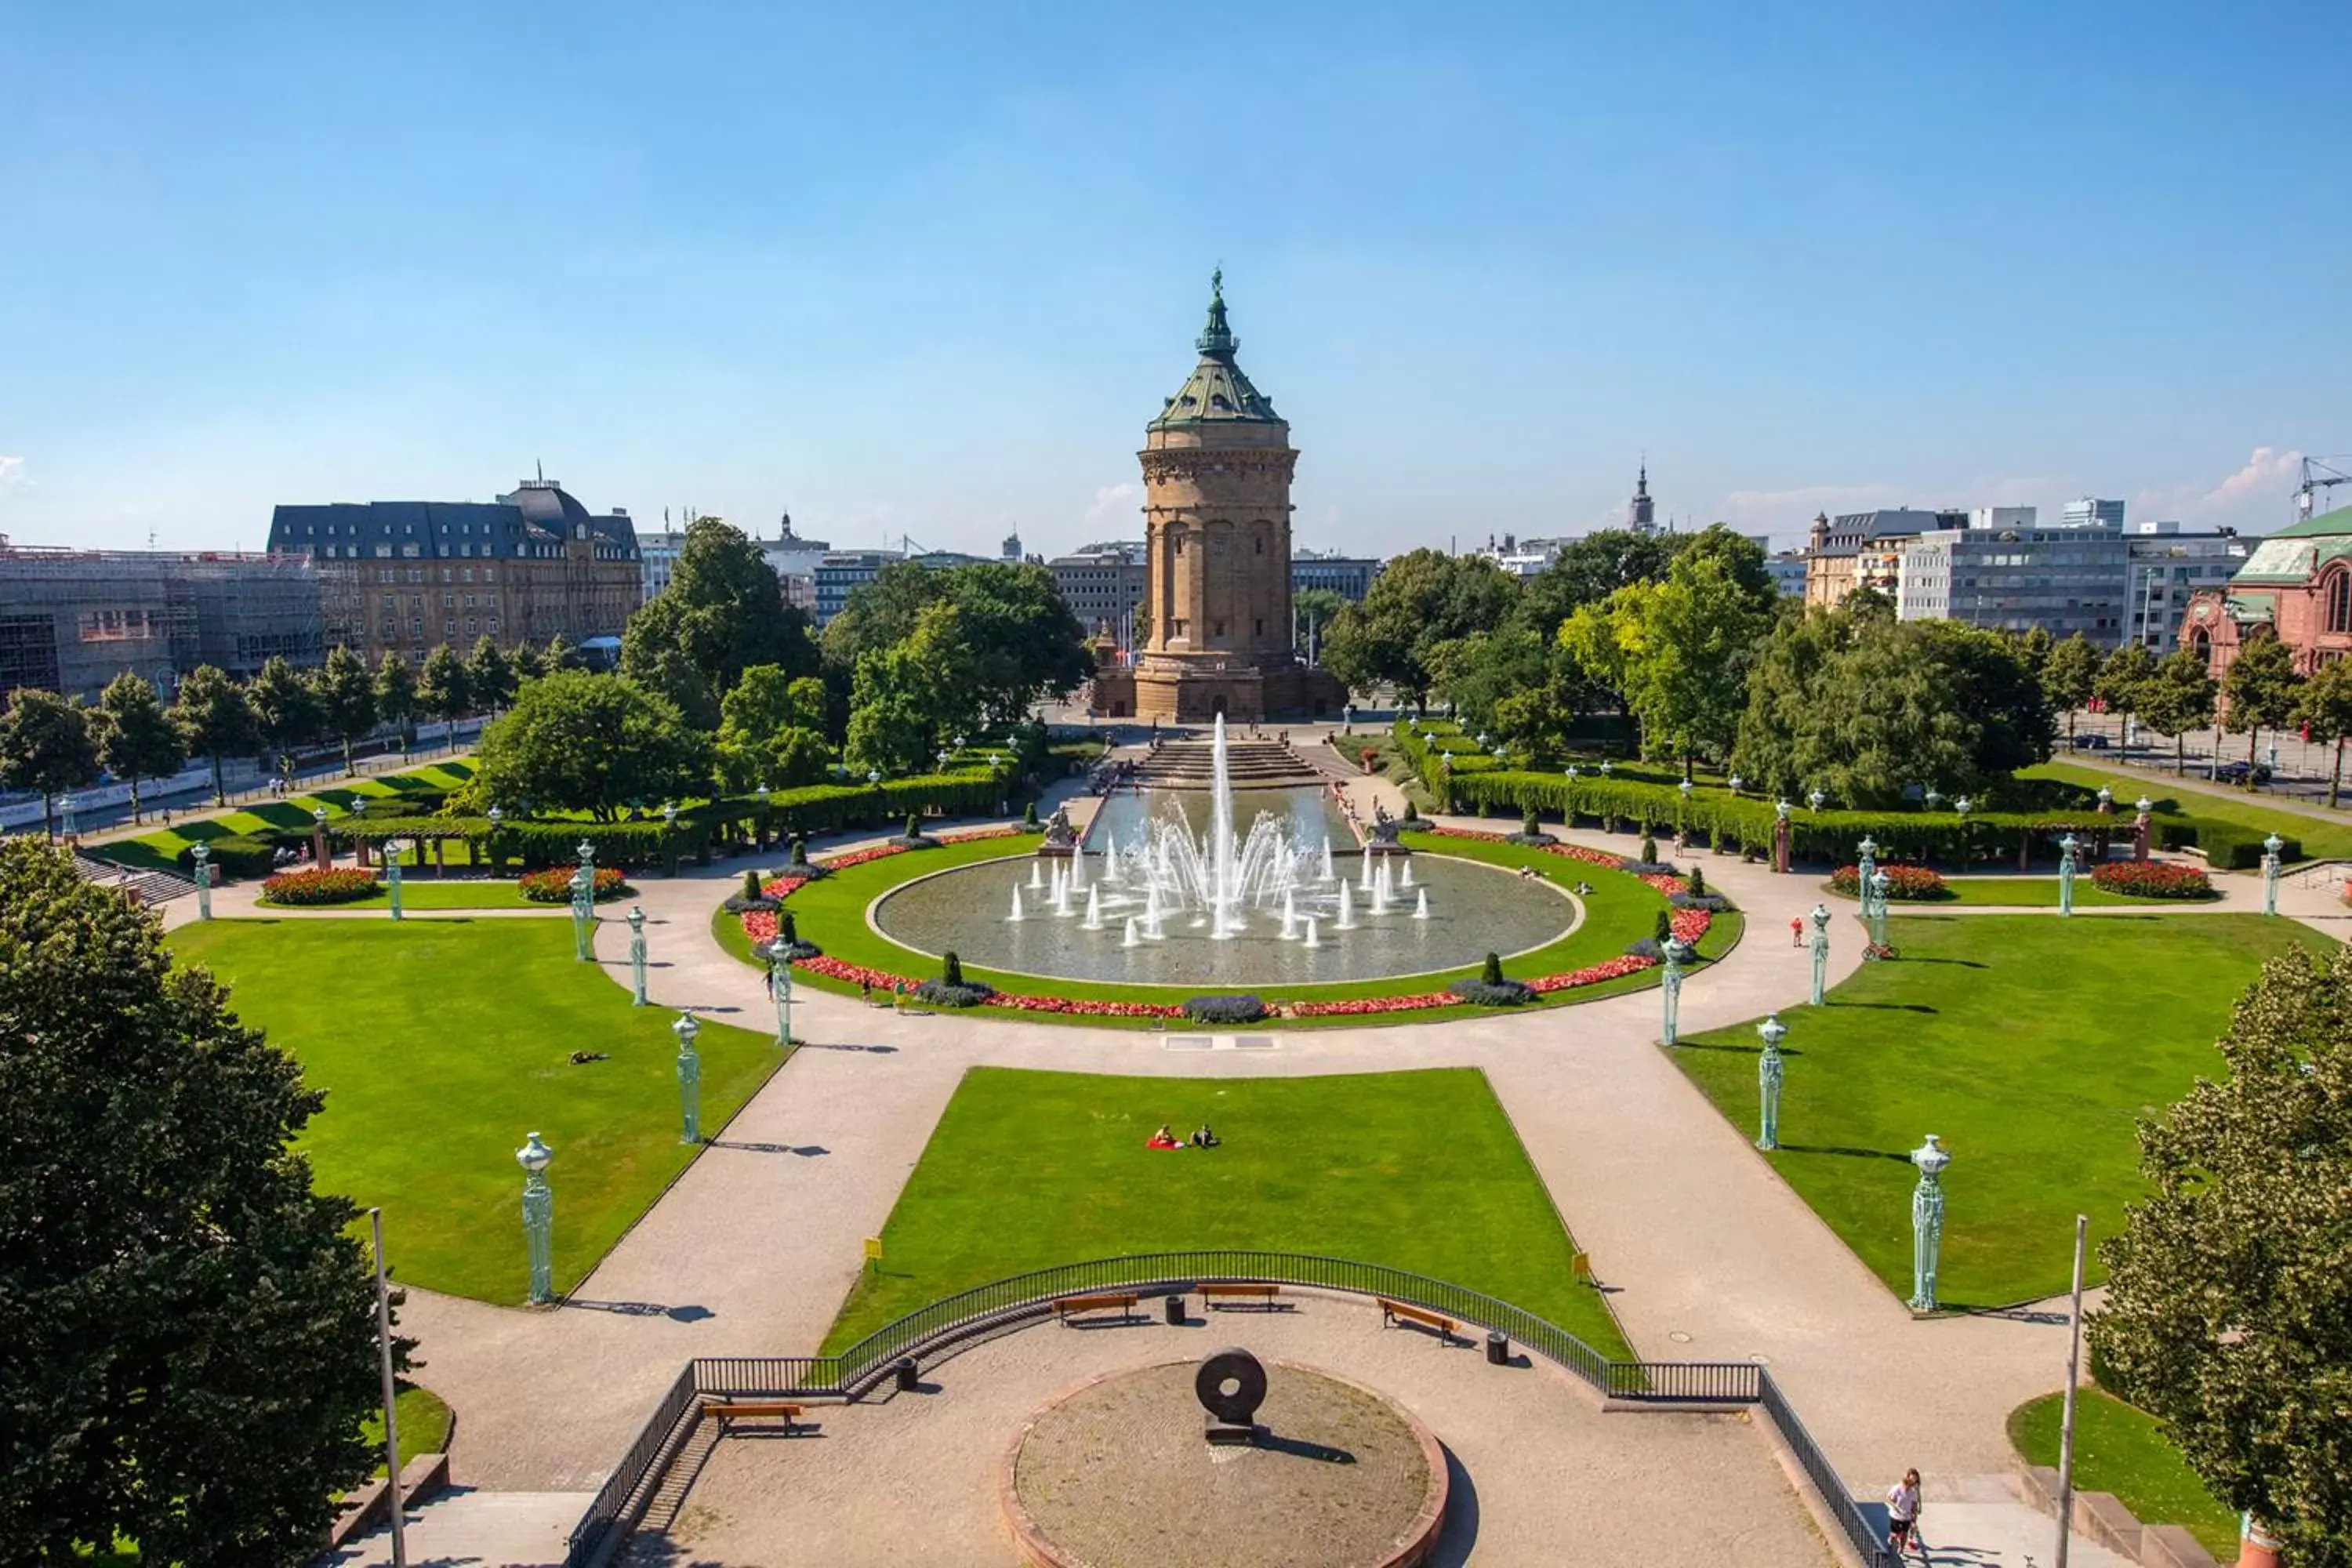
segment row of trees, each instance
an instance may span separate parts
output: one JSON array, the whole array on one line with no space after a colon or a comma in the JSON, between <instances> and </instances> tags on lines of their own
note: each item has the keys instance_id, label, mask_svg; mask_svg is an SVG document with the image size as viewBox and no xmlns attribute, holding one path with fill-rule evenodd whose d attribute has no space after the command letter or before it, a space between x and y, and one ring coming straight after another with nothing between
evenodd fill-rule
<instances>
[{"instance_id":1,"label":"row of trees","mask_svg":"<svg viewBox=\"0 0 2352 1568\"><path fill-rule=\"evenodd\" d=\"M240 683L212 665L191 671L167 708L152 683L131 671L110 681L93 708L38 688L15 690L0 718L0 785L40 793L52 832L55 796L97 784L103 772L130 785L134 823L142 819L141 783L174 774L195 758L210 763L216 802L225 798L222 772L226 759L263 751L289 768L295 751L325 742L340 742L348 773L354 744L388 724L407 736L417 720L456 721L510 702L520 682L546 668L576 663L576 652L560 637L546 649L501 649L485 636L465 658L446 645L435 648L419 668L388 651L373 671L353 651L339 645L316 669L299 670L280 656L270 658L251 680Z\"/></svg>"}]
</instances>

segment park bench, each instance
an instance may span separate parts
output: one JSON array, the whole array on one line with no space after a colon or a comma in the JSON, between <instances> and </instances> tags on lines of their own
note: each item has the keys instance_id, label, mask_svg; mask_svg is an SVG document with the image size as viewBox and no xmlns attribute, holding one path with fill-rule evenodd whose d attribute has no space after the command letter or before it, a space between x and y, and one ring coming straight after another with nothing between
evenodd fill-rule
<instances>
[{"instance_id":1,"label":"park bench","mask_svg":"<svg viewBox=\"0 0 2352 1568\"><path fill-rule=\"evenodd\" d=\"M1139 1293L1124 1292L1069 1297L1054 1300L1052 1306L1057 1321L1066 1326L1076 1315L1093 1311L1116 1310L1122 1317L1134 1315L1139 1302Z\"/></svg>"},{"instance_id":2,"label":"park bench","mask_svg":"<svg viewBox=\"0 0 2352 1568\"><path fill-rule=\"evenodd\" d=\"M1216 1304L1219 1298L1240 1302L1254 1302L1264 1310L1273 1310L1282 1304L1278 1300L1280 1288L1276 1284L1244 1282L1202 1282L1196 1287L1206 1308Z\"/></svg>"},{"instance_id":3,"label":"park bench","mask_svg":"<svg viewBox=\"0 0 2352 1568\"><path fill-rule=\"evenodd\" d=\"M752 1418L781 1418L783 1422L785 1430L789 1435L800 1425L803 1411L802 1405L780 1401L752 1400L705 1400L701 1407L703 1415L717 1417L722 1436L732 1420Z\"/></svg>"},{"instance_id":4,"label":"park bench","mask_svg":"<svg viewBox=\"0 0 2352 1568\"><path fill-rule=\"evenodd\" d=\"M1435 1330L1442 1343L1450 1343L1456 1328L1455 1321L1438 1313L1385 1298L1378 1298L1378 1304L1382 1313L1384 1329L1404 1321Z\"/></svg>"}]
</instances>

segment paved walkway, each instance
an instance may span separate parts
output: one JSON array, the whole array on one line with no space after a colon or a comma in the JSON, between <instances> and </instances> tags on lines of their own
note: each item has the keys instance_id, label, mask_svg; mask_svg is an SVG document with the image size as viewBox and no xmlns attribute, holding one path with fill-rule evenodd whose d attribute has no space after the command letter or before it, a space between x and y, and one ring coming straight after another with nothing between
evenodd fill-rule
<instances>
[{"instance_id":1,"label":"paved walkway","mask_svg":"<svg viewBox=\"0 0 2352 1568\"><path fill-rule=\"evenodd\" d=\"M818 1343L961 1073L978 1064L1176 1076L1246 1077L1467 1065L1484 1068L1594 1266L1633 1345L1649 1357L1766 1361L1850 1483L1867 1497L1906 1464L1939 1481L1996 1476L2011 1463L2003 1420L2013 1406L2062 1383L2067 1344L2062 1312L2048 1310L1916 1321L1751 1149L1655 1045L1658 1001L1651 990L1540 1014L1343 1031L1283 1033L1265 1053L1168 1053L1159 1035L945 1016L899 1016L828 994L803 991L794 1024L806 1044L559 1310L513 1310L412 1289L402 1327L421 1340L422 1378L460 1410L457 1479L491 1489L577 1490L599 1480L686 1357L808 1352ZM1701 863L1754 922L1750 940L1685 984L1682 1025L1694 1033L1781 1010L1801 1040L1809 957L1773 939L1788 916L1817 900L1812 883L1708 854ZM709 940L709 912L740 870L714 868L645 886L656 1004L766 1018L761 979ZM2285 889L2284 906L2326 930L2347 912L2315 889ZM1849 915L1834 928L1831 983L1853 973L1861 931ZM626 928L607 920L598 935L598 960L625 984ZM1576 835L1622 851L1632 841ZM553 1173L562 1224L562 1151Z\"/></svg>"}]
</instances>

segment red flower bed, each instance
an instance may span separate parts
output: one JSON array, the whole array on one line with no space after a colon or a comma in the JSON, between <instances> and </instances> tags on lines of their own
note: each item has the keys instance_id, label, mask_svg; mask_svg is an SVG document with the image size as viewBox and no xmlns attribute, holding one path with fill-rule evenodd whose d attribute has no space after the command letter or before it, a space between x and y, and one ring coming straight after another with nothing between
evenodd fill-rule
<instances>
[{"instance_id":1,"label":"red flower bed","mask_svg":"<svg viewBox=\"0 0 2352 1568\"><path fill-rule=\"evenodd\" d=\"M1026 836L1032 831L1018 825L1006 825L935 836L936 841L941 844L956 844Z\"/></svg>"},{"instance_id":2,"label":"red flower bed","mask_svg":"<svg viewBox=\"0 0 2352 1568\"><path fill-rule=\"evenodd\" d=\"M560 867L524 874L517 879L519 890L528 901L558 904L570 902L572 869ZM632 891L620 869L613 868L597 868L593 874L593 900L602 902Z\"/></svg>"},{"instance_id":3,"label":"red flower bed","mask_svg":"<svg viewBox=\"0 0 2352 1568\"><path fill-rule=\"evenodd\" d=\"M272 875L262 882L261 902L289 907L320 906L345 903L373 896L381 887L371 871L314 868Z\"/></svg>"},{"instance_id":4,"label":"red flower bed","mask_svg":"<svg viewBox=\"0 0 2352 1568\"><path fill-rule=\"evenodd\" d=\"M2093 884L2101 889L2126 896L2151 899L2199 899L2210 896L2212 889L2206 870L2181 863L2149 860L2105 862L2093 868Z\"/></svg>"},{"instance_id":5,"label":"red flower bed","mask_svg":"<svg viewBox=\"0 0 2352 1568\"><path fill-rule=\"evenodd\" d=\"M840 871L876 860L908 852L909 847L902 844L887 843L827 858L818 863L828 870Z\"/></svg>"},{"instance_id":6,"label":"red flower bed","mask_svg":"<svg viewBox=\"0 0 2352 1568\"><path fill-rule=\"evenodd\" d=\"M1182 1017L1182 1005L1117 1001L1037 996L999 993L990 998L986 1005L1016 1010L1087 1016L1152 1017Z\"/></svg>"},{"instance_id":7,"label":"red flower bed","mask_svg":"<svg viewBox=\"0 0 2352 1568\"><path fill-rule=\"evenodd\" d=\"M1949 888L1941 875L1926 867L1887 864L1876 868L1889 879L1887 896L1890 901L1928 901L1950 897ZM1833 870L1830 883L1833 891L1849 896L1859 896L1860 880L1858 865L1844 865Z\"/></svg>"}]
</instances>

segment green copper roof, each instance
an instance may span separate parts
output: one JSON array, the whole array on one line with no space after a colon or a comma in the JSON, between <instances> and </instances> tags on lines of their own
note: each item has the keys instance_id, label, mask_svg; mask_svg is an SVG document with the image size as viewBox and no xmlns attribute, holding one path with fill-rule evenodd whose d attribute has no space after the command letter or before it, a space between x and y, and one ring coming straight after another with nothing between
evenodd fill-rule
<instances>
[{"instance_id":1,"label":"green copper roof","mask_svg":"<svg viewBox=\"0 0 2352 1568\"><path fill-rule=\"evenodd\" d=\"M2315 538L2331 536L2352 536L2352 505L2322 513L2282 530L2269 536L2273 539L2294 538Z\"/></svg>"},{"instance_id":2,"label":"green copper roof","mask_svg":"<svg viewBox=\"0 0 2352 1568\"><path fill-rule=\"evenodd\" d=\"M1230 327L1222 293L1222 268L1213 274L1213 290L1206 324L1195 345L1202 356L1177 395L1168 400L1160 416L1150 422L1149 428L1160 429L1174 426L1224 422L1284 423L1269 400L1254 386L1235 361L1238 342Z\"/></svg>"},{"instance_id":3,"label":"green copper roof","mask_svg":"<svg viewBox=\"0 0 2352 1568\"><path fill-rule=\"evenodd\" d=\"M2352 555L2352 509L2342 509L2261 541L2231 579L2232 587L2252 584L2293 584L2306 582L2326 563ZM2343 517L2342 531L2314 532L2315 526L2336 517Z\"/></svg>"},{"instance_id":4,"label":"green copper roof","mask_svg":"<svg viewBox=\"0 0 2352 1568\"><path fill-rule=\"evenodd\" d=\"M2231 619L2241 625L2273 623L2275 617L2275 603L2272 595L2264 592L2242 595L2231 595L2226 599L2226 609Z\"/></svg>"}]
</instances>

